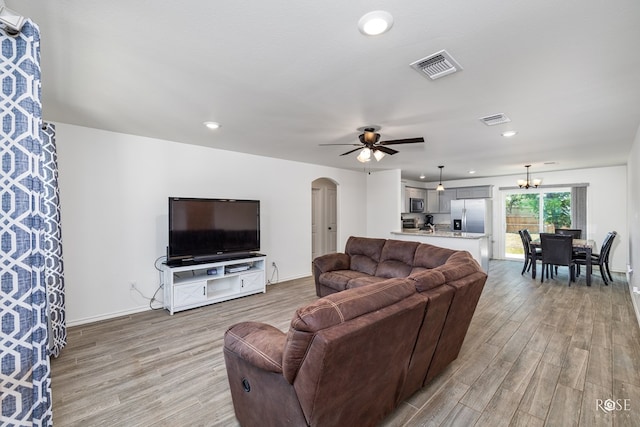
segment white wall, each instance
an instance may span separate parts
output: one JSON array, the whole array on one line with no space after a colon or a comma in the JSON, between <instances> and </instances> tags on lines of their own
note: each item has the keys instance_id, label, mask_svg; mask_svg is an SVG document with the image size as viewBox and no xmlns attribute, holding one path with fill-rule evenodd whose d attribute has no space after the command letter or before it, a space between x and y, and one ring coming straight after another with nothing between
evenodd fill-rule
<instances>
[{"instance_id":1,"label":"white wall","mask_svg":"<svg viewBox=\"0 0 640 427\"><path fill-rule=\"evenodd\" d=\"M400 170L394 170L368 174L321 166L268 158L80 127L58 123L57 136L68 325L73 325L148 309L148 303L128 287L132 280L146 296L151 296L159 284L159 276L153 262L165 253L167 242L167 200L168 196L229 197L261 200L262 251L269 257L267 277L271 277L271 261L277 262L281 281L311 275L311 181L325 176L338 183L338 251L342 250L349 235L389 236L389 232L400 228ZM631 264L640 269L639 237L640 186L627 184L640 182L637 170L640 165L640 137L636 137L628 172L625 166L533 174L544 179L544 184L590 183L588 191L588 237L601 242L607 231L614 229L620 233L612 252L612 269L624 272L631 252ZM443 182L446 187L494 184L494 212L500 212L498 186L513 186L519 175ZM502 230L500 215L494 215L494 230Z\"/></svg>"},{"instance_id":2,"label":"white wall","mask_svg":"<svg viewBox=\"0 0 640 427\"><path fill-rule=\"evenodd\" d=\"M327 177L338 183L338 249L342 250L349 235L364 235L366 231L366 177L365 173L262 157L57 123L57 136L67 311L67 323L73 325L148 309L148 302L129 289L129 283L134 280L143 294L150 297L159 286L159 273L154 267L154 261L165 254L167 242L167 202L168 196L259 199L261 203L261 251L268 256L267 278L271 277L271 260L278 264L280 281L311 275L311 182L318 177Z\"/></svg>"},{"instance_id":3,"label":"white wall","mask_svg":"<svg viewBox=\"0 0 640 427\"><path fill-rule=\"evenodd\" d=\"M608 231L616 230L618 235L613 245L610 260L612 271L625 272L629 254L628 249L629 234L627 226L627 166L619 166L540 173L532 169L532 178L543 178L543 185L557 185L581 183L588 183L587 196L587 234L586 238L596 240L598 250ZM501 193L498 187L516 187L516 180L523 178L525 172L523 167L523 173L519 175L459 180L443 181L445 188L480 185L494 185L493 198L493 225L494 235L504 232L504 214L501 207ZM495 258L499 258L501 253L494 237L493 254ZM428 188L435 188L436 183L428 183Z\"/></svg>"},{"instance_id":4,"label":"white wall","mask_svg":"<svg viewBox=\"0 0 640 427\"><path fill-rule=\"evenodd\" d=\"M640 324L640 294L633 294L633 287L640 288L640 275L637 271L640 269L640 127L637 132L633 146L628 159L627 177L628 187L627 197L628 205L628 212L627 216L628 220L629 238L628 242L629 260L629 265L635 272L628 275L629 286L633 300L637 318Z\"/></svg>"},{"instance_id":5,"label":"white wall","mask_svg":"<svg viewBox=\"0 0 640 427\"><path fill-rule=\"evenodd\" d=\"M401 229L400 209L401 211L401 172L398 168L393 170L373 172L367 175L367 205L366 228L367 236L379 238L391 238L390 232Z\"/></svg>"}]
</instances>

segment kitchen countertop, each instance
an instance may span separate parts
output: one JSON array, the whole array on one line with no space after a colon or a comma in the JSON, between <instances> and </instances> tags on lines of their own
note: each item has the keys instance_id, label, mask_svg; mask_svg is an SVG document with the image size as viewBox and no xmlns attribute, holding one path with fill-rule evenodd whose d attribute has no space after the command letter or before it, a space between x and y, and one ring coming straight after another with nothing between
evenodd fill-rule
<instances>
[{"instance_id":1,"label":"kitchen countertop","mask_svg":"<svg viewBox=\"0 0 640 427\"><path fill-rule=\"evenodd\" d=\"M413 235L429 237L461 238L464 239L479 239L484 238L489 236L483 233L475 233L444 231L437 231L433 232L428 230L412 229L404 229L401 231L395 231L391 232L392 234L407 235Z\"/></svg>"}]
</instances>

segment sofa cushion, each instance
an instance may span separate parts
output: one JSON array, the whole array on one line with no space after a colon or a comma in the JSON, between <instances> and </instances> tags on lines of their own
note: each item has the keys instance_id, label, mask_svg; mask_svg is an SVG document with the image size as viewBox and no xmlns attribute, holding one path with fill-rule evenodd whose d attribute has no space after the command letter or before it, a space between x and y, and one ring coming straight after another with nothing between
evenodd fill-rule
<instances>
[{"instance_id":1,"label":"sofa cushion","mask_svg":"<svg viewBox=\"0 0 640 427\"><path fill-rule=\"evenodd\" d=\"M304 359L308 347L316 332L378 310L396 303L416 293L414 283L406 279L390 279L366 286L349 289L345 291L329 295L297 310L291 322L283 355L283 373L288 382L293 383L299 367Z\"/></svg>"},{"instance_id":2,"label":"sofa cushion","mask_svg":"<svg viewBox=\"0 0 640 427\"><path fill-rule=\"evenodd\" d=\"M372 276L375 275L378 263L380 260L382 249L387 239L376 239L350 236L345 247L345 253L350 256L350 269L368 274Z\"/></svg>"},{"instance_id":3,"label":"sofa cushion","mask_svg":"<svg viewBox=\"0 0 640 427\"><path fill-rule=\"evenodd\" d=\"M450 256L451 256L457 251L424 243L419 245L415 252L415 256L413 262L414 272L423 269L433 269L446 263Z\"/></svg>"},{"instance_id":4,"label":"sofa cushion","mask_svg":"<svg viewBox=\"0 0 640 427\"><path fill-rule=\"evenodd\" d=\"M340 291L347 289L347 284L351 281L358 278L368 278L372 276L362 272L351 270L339 270L335 271L331 271L324 273L320 274L319 278L321 285Z\"/></svg>"},{"instance_id":5,"label":"sofa cushion","mask_svg":"<svg viewBox=\"0 0 640 427\"><path fill-rule=\"evenodd\" d=\"M379 277L389 278L398 277L407 277L411 272L416 250L420 243L418 242L391 240L387 240L382 249L380 260L377 267L375 275Z\"/></svg>"},{"instance_id":6,"label":"sofa cushion","mask_svg":"<svg viewBox=\"0 0 640 427\"><path fill-rule=\"evenodd\" d=\"M451 282L470 275L474 273L482 270L480 266L468 251L458 251L449 258L446 264L441 265L436 269L443 274L447 282Z\"/></svg>"}]
</instances>

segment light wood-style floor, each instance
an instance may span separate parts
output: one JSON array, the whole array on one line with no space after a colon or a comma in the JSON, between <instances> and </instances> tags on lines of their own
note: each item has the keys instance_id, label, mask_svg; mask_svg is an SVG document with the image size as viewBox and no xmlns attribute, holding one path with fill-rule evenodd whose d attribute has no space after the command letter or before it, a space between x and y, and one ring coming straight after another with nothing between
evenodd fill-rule
<instances>
[{"instance_id":1,"label":"light wood-style floor","mask_svg":"<svg viewBox=\"0 0 640 427\"><path fill-rule=\"evenodd\" d=\"M406 401L384 421L384 426L640 426L640 333L623 275L616 274L612 286L605 286L596 272L591 288L586 287L583 276L568 288L566 268L560 268L559 278L543 283L521 274L521 262L492 260L488 280L459 357L444 373ZM312 279L306 278L270 286L266 293L170 315L165 310L151 311L111 320L69 328L68 344L59 358L52 361L53 413L55 426L236 426L222 353L223 334L230 325L245 320L262 321L286 331L296 308L316 299Z\"/></svg>"}]
</instances>

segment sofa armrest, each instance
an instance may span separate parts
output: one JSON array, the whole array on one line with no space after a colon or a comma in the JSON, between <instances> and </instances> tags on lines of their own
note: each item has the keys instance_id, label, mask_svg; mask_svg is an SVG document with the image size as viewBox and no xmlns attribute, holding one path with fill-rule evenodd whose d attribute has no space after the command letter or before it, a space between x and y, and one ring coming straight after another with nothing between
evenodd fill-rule
<instances>
[{"instance_id":1,"label":"sofa armrest","mask_svg":"<svg viewBox=\"0 0 640 427\"><path fill-rule=\"evenodd\" d=\"M341 270L348 270L350 267L350 256L344 253L331 253L315 258L313 262L314 268L319 274L330 271Z\"/></svg>"},{"instance_id":2,"label":"sofa armrest","mask_svg":"<svg viewBox=\"0 0 640 427\"><path fill-rule=\"evenodd\" d=\"M329 271L342 270L348 270L350 267L350 256L344 253L330 253L318 257L313 260L313 272L316 291L316 295L320 297L324 295L321 290L320 279L321 274Z\"/></svg>"},{"instance_id":3,"label":"sofa armrest","mask_svg":"<svg viewBox=\"0 0 640 427\"><path fill-rule=\"evenodd\" d=\"M224 336L224 344L225 350L233 352L241 358L251 364L266 371L282 373L282 362L284 346L286 341L286 334L274 327L266 324L255 322L244 322L232 326L226 332Z\"/></svg>"}]
</instances>

